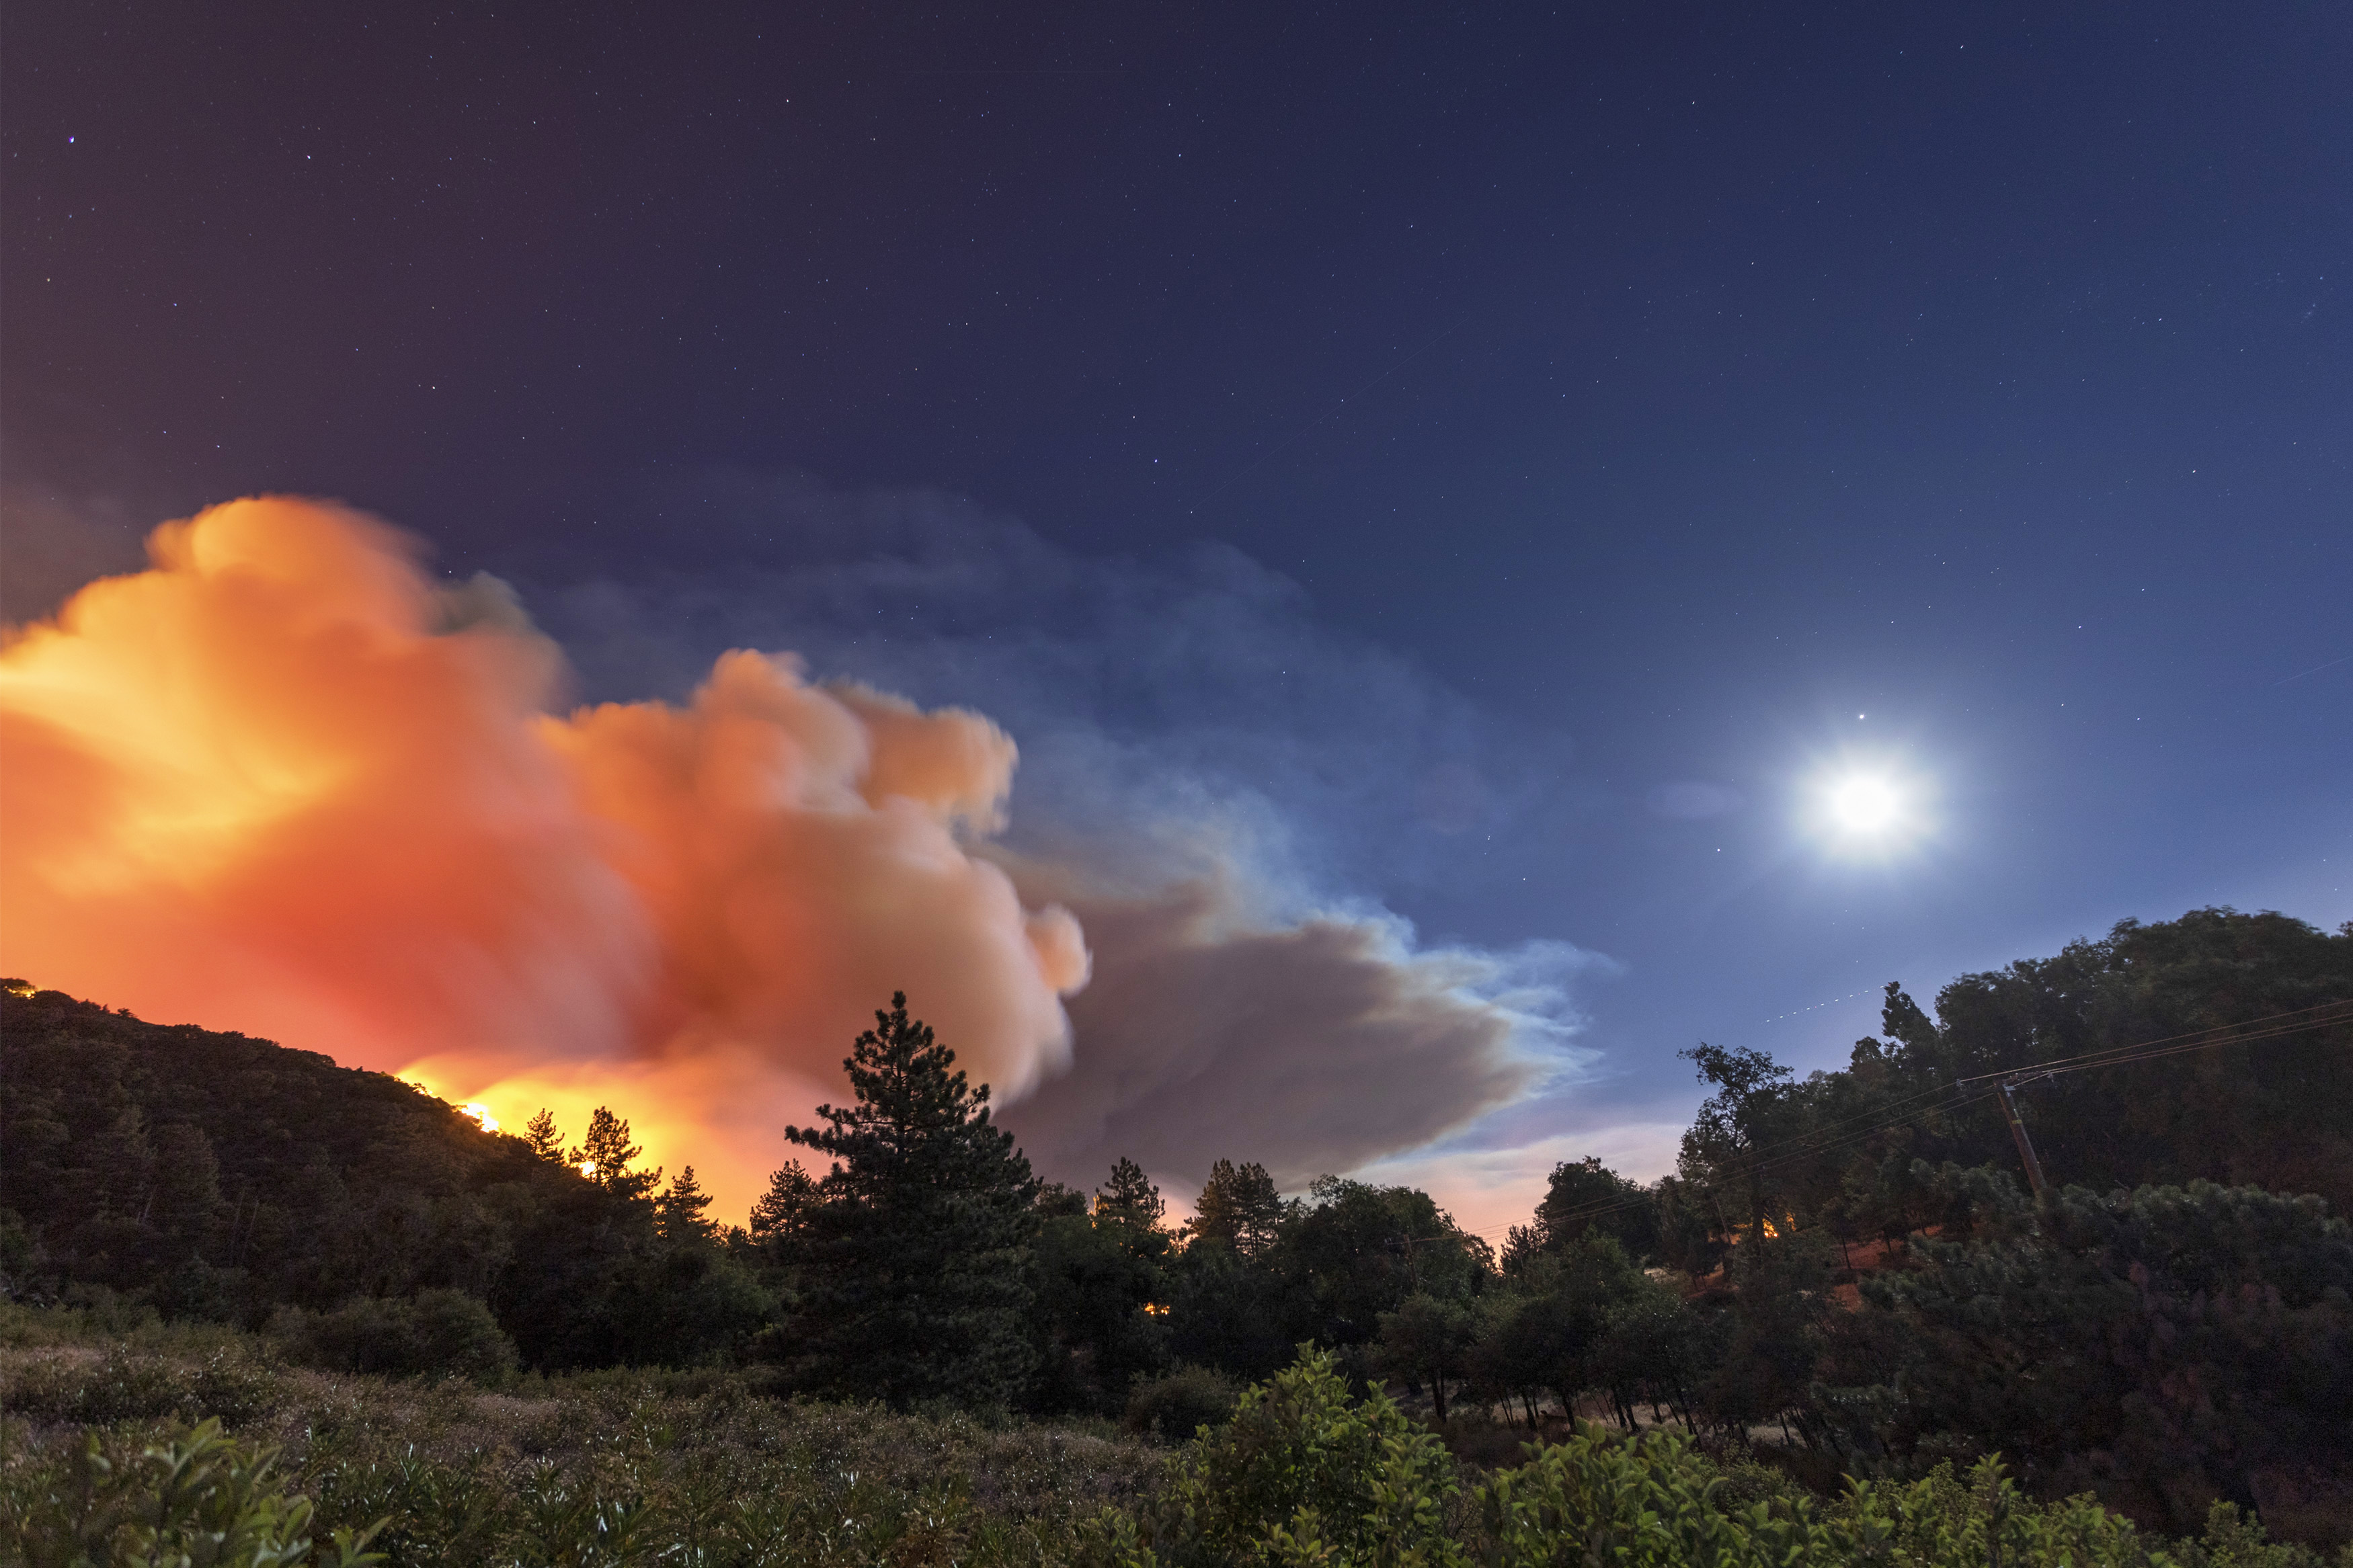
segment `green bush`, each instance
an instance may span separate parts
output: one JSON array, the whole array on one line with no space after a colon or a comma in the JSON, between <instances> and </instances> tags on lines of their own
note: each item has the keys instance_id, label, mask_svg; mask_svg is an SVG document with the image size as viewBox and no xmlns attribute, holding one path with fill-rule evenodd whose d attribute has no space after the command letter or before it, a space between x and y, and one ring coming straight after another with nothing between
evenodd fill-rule
<instances>
[{"instance_id":1,"label":"green bush","mask_svg":"<svg viewBox=\"0 0 2353 1568\"><path fill-rule=\"evenodd\" d=\"M323 1314L289 1308L274 1315L267 1330L291 1360L320 1369L399 1376L456 1374L495 1387L512 1380L517 1366L517 1350L481 1301L457 1290L427 1289L409 1298L359 1298Z\"/></svg>"},{"instance_id":2,"label":"green bush","mask_svg":"<svg viewBox=\"0 0 2353 1568\"><path fill-rule=\"evenodd\" d=\"M2000 1450L2041 1497L2090 1490L2174 1532L2198 1531L2213 1499L2243 1492L2249 1475L2271 1470L2353 1473L2353 1231L2318 1199L2196 1183L2100 1194L2070 1185L2042 1204L1989 1203L1980 1231L1963 1239L1919 1239L1914 1268L1876 1272L1862 1282L1863 1310L1834 1319L1814 1416L1853 1468L1923 1469L1939 1458ZM2342 1541L2349 1524L2313 1508L2300 1534ZM1950 1188L1972 1172L1919 1172Z\"/></svg>"},{"instance_id":3,"label":"green bush","mask_svg":"<svg viewBox=\"0 0 2353 1568\"><path fill-rule=\"evenodd\" d=\"M275 1450L245 1447L223 1435L217 1422L207 1420L185 1435L131 1453L110 1452L96 1435L88 1437L60 1483L35 1489L33 1495L0 1495L0 1544L7 1560L41 1568L284 1568L312 1562L311 1502L285 1491L272 1478ZM375 1529L335 1531L321 1563L351 1568L385 1560L364 1550Z\"/></svg>"},{"instance_id":4,"label":"green bush","mask_svg":"<svg viewBox=\"0 0 2353 1568\"><path fill-rule=\"evenodd\" d=\"M1269 1382L1245 1391L1226 1426L1206 1435L1181 1458L1164 1493L1137 1516L1109 1514L1097 1521L1091 1548L1104 1560L1138 1568L1164 1562L1185 1568L1221 1568L1224 1564L1437 1563L1447 1559L1442 1505L1457 1489L1452 1461L1436 1437L1410 1423L1377 1386L1361 1402L1352 1399L1333 1356L1303 1346L1298 1363Z\"/></svg>"},{"instance_id":5,"label":"green bush","mask_svg":"<svg viewBox=\"0 0 2353 1568\"><path fill-rule=\"evenodd\" d=\"M1433 1437L1414 1428L1377 1387L1363 1402L1352 1400L1330 1357L1311 1352L1270 1384L1246 1392L1229 1426L1205 1437L1184 1458L1163 1495L1138 1510L1105 1510L1082 1532L1081 1557L1101 1568L1317 1564L1321 1568L1780 1568L1881 1564L1932 1568L2320 1568L2308 1548L2274 1543L2226 1506L2217 1510L2203 1540L2171 1545L2147 1538L2086 1495L2042 1505L2024 1496L1990 1456L1960 1478L1948 1463L1908 1485L1850 1481L1845 1496L1826 1504L1793 1488L1736 1502L1724 1470L1680 1436L1660 1431L1635 1436L1589 1424L1567 1443L1530 1448L1526 1464L1494 1474L1458 1508L1459 1480ZM2353 1548L2337 1561L2353 1568Z\"/></svg>"},{"instance_id":6,"label":"green bush","mask_svg":"<svg viewBox=\"0 0 2353 1568\"><path fill-rule=\"evenodd\" d=\"M1231 1416L1242 1393L1240 1385L1225 1373L1187 1363L1159 1376L1138 1380L1133 1386L1123 1420L1128 1430L1151 1433L1173 1444L1188 1439L1203 1427L1221 1424Z\"/></svg>"}]
</instances>

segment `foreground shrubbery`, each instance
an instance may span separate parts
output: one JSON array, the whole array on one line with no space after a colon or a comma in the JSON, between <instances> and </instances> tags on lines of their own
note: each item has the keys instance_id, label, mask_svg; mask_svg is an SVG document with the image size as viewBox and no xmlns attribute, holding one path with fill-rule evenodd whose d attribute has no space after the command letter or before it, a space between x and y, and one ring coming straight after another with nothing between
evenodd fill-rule
<instances>
[{"instance_id":1,"label":"foreground shrubbery","mask_svg":"<svg viewBox=\"0 0 2353 1568\"><path fill-rule=\"evenodd\" d=\"M893 1414L876 1406L807 1404L766 1396L759 1372L612 1372L515 1379L495 1391L455 1378L389 1380L290 1366L270 1340L146 1321L115 1336L91 1332L88 1313L0 1310L0 1563L174 1562L172 1556L38 1555L58 1542L88 1541L93 1528L80 1476L89 1437L119 1476L153 1471L144 1451L185 1446L211 1397L228 1401L237 1464L250 1468L273 1446L286 1508L301 1498L314 1510L301 1527L316 1541L385 1522L369 1546L398 1564L693 1563L706 1564L1022 1563L1067 1560L1081 1521L1156 1487L1167 1452L1101 1426L992 1425L956 1414ZM296 1557L206 1558L195 1563L301 1562Z\"/></svg>"},{"instance_id":2,"label":"foreground shrubbery","mask_svg":"<svg viewBox=\"0 0 2353 1568\"><path fill-rule=\"evenodd\" d=\"M1147 1432L1167 1441L1181 1442L1202 1426L1221 1423L1230 1415L1241 1394L1241 1386L1225 1373L1208 1368L1182 1364L1164 1375L1138 1380L1128 1402L1124 1423L1132 1430Z\"/></svg>"},{"instance_id":3,"label":"foreground shrubbery","mask_svg":"<svg viewBox=\"0 0 2353 1568\"><path fill-rule=\"evenodd\" d=\"M143 1564L271 1568L312 1562L350 1568L383 1560L364 1550L376 1529L340 1529L315 1552L311 1500L289 1494L274 1475L275 1451L236 1443L223 1435L217 1421L206 1420L184 1437L167 1438L132 1452L109 1452L94 1435L37 1496L14 1498L9 1522L0 1536L32 1568Z\"/></svg>"},{"instance_id":4,"label":"foreground shrubbery","mask_svg":"<svg viewBox=\"0 0 2353 1568\"><path fill-rule=\"evenodd\" d=\"M1204 1435L1179 1458L1166 1488L1139 1510L1108 1511L1089 1523L1084 1558L1121 1568L1207 1568L1228 1564L1419 1565L1423 1568L1540 1568L1555 1564L1611 1564L1615 1568L1777 1568L1788 1564L2024 1565L2292 1568L2322 1561L2306 1548L2271 1544L2225 1504L2218 1508L2205 1540L2171 1545L2142 1537L2130 1522L2082 1497L2041 1506L2021 1496L1996 1459L1982 1460L1963 1479L1947 1464L1914 1484L1850 1483L1843 1497L1823 1504L1786 1483L1731 1473L1671 1433L1632 1436L1590 1425L1567 1442L1531 1450L1525 1463L1475 1480L1462 1476L1434 1436L1412 1424L1379 1390L1357 1402L1328 1357L1312 1354L1265 1385L1248 1391L1229 1425Z\"/></svg>"},{"instance_id":5,"label":"foreground shrubbery","mask_svg":"<svg viewBox=\"0 0 2353 1568\"><path fill-rule=\"evenodd\" d=\"M333 1376L271 1363L267 1342L149 1327L100 1346L69 1315L10 1310L1 1318L0 1401L8 1413L0 1470L0 1560L37 1565L359 1563L375 1552L395 1565L613 1564L783 1565L1066 1563L1094 1568L1207 1568L1213 1564L1628 1565L1844 1563L2319 1568L2310 1551L2272 1544L2224 1506L2202 1542L2164 1543L2083 1499L2040 1506L2021 1496L1993 1461L1908 1484L1861 1484L1825 1502L1756 1465L1726 1465L1663 1433L1634 1437L1592 1426L1492 1474L1468 1469L1377 1389L1358 1399L1331 1357L1315 1354L1243 1395L1229 1419L1172 1453L1102 1429L977 1422L765 1398L741 1373L607 1373L522 1379L496 1393L460 1381ZM227 1395L237 1407L228 1430L192 1419L206 1398Z\"/></svg>"}]
</instances>

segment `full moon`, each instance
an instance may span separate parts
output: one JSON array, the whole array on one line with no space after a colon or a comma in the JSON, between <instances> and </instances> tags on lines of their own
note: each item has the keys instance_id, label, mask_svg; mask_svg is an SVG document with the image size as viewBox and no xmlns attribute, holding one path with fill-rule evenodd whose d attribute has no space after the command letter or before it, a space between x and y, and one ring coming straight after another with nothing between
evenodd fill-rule
<instances>
[{"instance_id":1,"label":"full moon","mask_svg":"<svg viewBox=\"0 0 2353 1568\"><path fill-rule=\"evenodd\" d=\"M1833 788L1831 805L1841 826L1853 833L1877 833L1889 827L1898 816L1899 804L1895 792L1882 780L1866 777L1848 779Z\"/></svg>"},{"instance_id":2,"label":"full moon","mask_svg":"<svg viewBox=\"0 0 2353 1568\"><path fill-rule=\"evenodd\" d=\"M1851 860L1888 860L1904 857L1934 833L1934 781L1894 758L1883 756L1826 759L1804 786L1801 821L1806 830L1834 858Z\"/></svg>"}]
</instances>

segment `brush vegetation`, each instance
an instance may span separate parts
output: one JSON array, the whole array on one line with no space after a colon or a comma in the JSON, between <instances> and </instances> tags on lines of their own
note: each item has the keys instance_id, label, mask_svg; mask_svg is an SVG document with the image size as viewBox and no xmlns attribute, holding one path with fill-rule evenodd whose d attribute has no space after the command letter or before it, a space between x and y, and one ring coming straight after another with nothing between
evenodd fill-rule
<instances>
[{"instance_id":1,"label":"brush vegetation","mask_svg":"<svg viewBox=\"0 0 2353 1568\"><path fill-rule=\"evenodd\" d=\"M2031 1568L2322 1568L2323 1560L2218 1504L2199 1539L2153 1539L2086 1497L2037 1504L1991 1458L1908 1482L1859 1482L1820 1499L1780 1472L1662 1431L1631 1435L1593 1424L1499 1468L1467 1464L1377 1387L1357 1394L1330 1354L1306 1350L1292 1369L1244 1392L1227 1420L1172 1449L1093 1422L1008 1422L771 1396L754 1377L720 1371L530 1375L495 1392L462 1379L333 1374L285 1365L266 1338L62 1310L0 1309L0 1559L44 1568L79 1564L646 1564L767 1565L1070 1564L1098 1568L1202 1568L1228 1564L1746 1565L1905 1563L1968 1568L1996 1561Z\"/></svg>"}]
</instances>

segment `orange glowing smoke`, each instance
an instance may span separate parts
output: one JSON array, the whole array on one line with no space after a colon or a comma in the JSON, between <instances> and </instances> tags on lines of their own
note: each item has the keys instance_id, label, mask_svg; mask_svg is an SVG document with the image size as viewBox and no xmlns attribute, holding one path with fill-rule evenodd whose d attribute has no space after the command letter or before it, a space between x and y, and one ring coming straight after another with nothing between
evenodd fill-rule
<instances>
[{"instance_id":1,"label":"orange glowing smoke","mask_svg":"<svg viewBox=\"0 0 2353 1568\"><path fill-rule=\"evenodd\" d=\"M924 711L878 692L810 686L791 659L730 653L688 705L613 704L552 718L564 663L493 579L446 589L423 576L412 542L375 521L318 502L242 500L154 531L149 571L86 586L50 622L12 631L0 649L0 970L153 1017L243 1030L406 1076L512 1128L544 1103L575 1137L597 1102L628 1115L650 1161L695 1164L727 1208L740 1213L783 1153L777 1128L839 1088L838 1063L870 1010L902 987L980 1079L1017 1094L1062 1061L1069 1032L1059 998L1084 983L1089 959L1075 920L1060 909L1025 910L1006 875L970 848L999 824L1017 755L1011 740L980 715Z\"/></svg>"}]
</instances>

